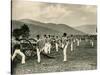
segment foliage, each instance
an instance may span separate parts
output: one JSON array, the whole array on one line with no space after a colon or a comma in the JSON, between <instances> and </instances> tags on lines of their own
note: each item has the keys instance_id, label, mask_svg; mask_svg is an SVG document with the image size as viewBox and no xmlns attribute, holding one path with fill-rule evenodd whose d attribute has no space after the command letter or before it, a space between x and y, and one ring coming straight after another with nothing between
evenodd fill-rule
<instances>
[{"instance_id":1,"label":"foliage","mask_svg":"<svg viewBox=\"0 0 100 75\"><path fill-rule=\"evenodd\" d=\"M28 26L24 24L25 25L21 26L22 27L18 29L18 28L13 30L12 34L15 38L19 38L21 35L23 39L24 37L24 39L29 37L30 35L30 31Z\"/></svg>"}]
</instances>

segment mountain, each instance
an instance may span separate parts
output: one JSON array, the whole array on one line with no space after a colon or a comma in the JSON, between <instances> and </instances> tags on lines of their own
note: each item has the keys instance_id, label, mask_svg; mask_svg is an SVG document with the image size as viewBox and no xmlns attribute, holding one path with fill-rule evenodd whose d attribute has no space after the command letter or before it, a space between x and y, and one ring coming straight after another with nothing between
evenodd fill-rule
<instances>
[{"instance_id":1,"label":"mountain","mask_svg":"<svg viewBox=\"0 0 100 75\"><path fill-rule=\"evenodd\" d=\"M74 28L76 29L83 32L87 34L96 34L96 30L97 26L95 25L81 25L83 26L78 26Z\"/></svg>"},{"instance_id":2,"label":"mountain","mask_svg":"<svg viewBox=\"0 0 100 75\"><path fill-rule=\"evenodd\" d=\"M48 23L44 23L37 21L36 21L29 19L22 19L19 21L29 24L33 24L39 26L45 27L51 29L58 31L62 33L66 32L68 34L82 34L83 36L84 33L71 27L68 25L62 24Z\"/></svg>"},{"instance_id":3,"label":"mountain","mask_svg":"<svg viewBox=\"0 0 100 75\"><path fill-rule=\"evenodd\" d=\"M38 34L57 34L57 35L61 34L61 33L55 30L50 29L45 27L39 26L32 24L27 24L23 22L19 21L17 21L13 20L12 23L12 31L17 28L19 28L23 25L25 24L28 25L28 26L30 30L31 37L33 37L37 35Z\"/></svg>"},{"instance_id":4,"label":"mountain","mask_svg":"<svg viewBox=\"0 0 100 75\"><path fill-rule=\"evenodd\" d=\"M38 34L43 34L41 35L46 34L54 34L61 35L65 32L68 34L80 34L84 35L84 33L69 26L64 24L60 24L48 23L44 23L32 20L28 19L23 19L21 20L13 20L11 21L12 25L12 30L16 28L20 28L21 26L25 24L28 25L29 28L31 33L31 37L37 36L35 35Z\"/></svg>"}]
</instances>

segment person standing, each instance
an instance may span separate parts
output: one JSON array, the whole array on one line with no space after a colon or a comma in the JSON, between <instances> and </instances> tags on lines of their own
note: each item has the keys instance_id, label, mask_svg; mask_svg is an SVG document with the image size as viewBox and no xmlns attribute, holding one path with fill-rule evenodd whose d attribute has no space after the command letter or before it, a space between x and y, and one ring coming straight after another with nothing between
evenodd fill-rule
<instances>
[{"instance_id":1,"label":"person standing","mask_svg":"<svg viewBox=\"0 0 100 75\"><path fill-rule=\"evenodd\" d=\"M67 38L67 34L65 32L62 37L62 42L63 54L63 61L67 61L68 59L67 51L68 49L69 42Z\"/></svg>"},{"instance_id":2,"label":"person standing","mask_svg":"<svg viewBox=\"0 0 100 75\"><path fill-rule=\"evenodd\" d=\"M19 55L22 57L21 62L23 64L25 64L25 54L21 51L20 44L20 39L16 38L12 40L12 42L14 45L14 52L12 56L12 62L18 54Z\"/></svg>"}]
</instances>

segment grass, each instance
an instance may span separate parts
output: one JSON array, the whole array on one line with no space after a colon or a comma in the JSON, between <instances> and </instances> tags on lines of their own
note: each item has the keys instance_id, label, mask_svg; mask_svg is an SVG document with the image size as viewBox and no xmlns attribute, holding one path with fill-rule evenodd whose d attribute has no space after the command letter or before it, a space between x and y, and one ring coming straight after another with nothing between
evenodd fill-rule
<instances>
[{"instance_id":1,"label":"grass","mask_svg":"<svg viewBox=\"0 0 100 75\"><path fill-rule=\"evenodd\" d=\"M18 62L17 60L17 62L16 66L13 66L13 74L18 74L16 75L22 74L26 74L37 73L41 73L56 72L60 72L69 71L73 71L88 70L95 70L97 67L97 43L96 45L97 41L95 39L95 43L94 47L90 47L92 46L87 42L87 43L83 41L81 42L79 47L74 46L74 51L72 52L70 51L70 47L68 47L68 51L67 52L68 56L68 60L67 62L63 62L63 58L62 49L59 49L59 52L56 52L55 49L52 49L51 54L52 56L56 56L55 57L54 59L50 59L42 55L41 56L41 63L37 63L37 57L31 58L28 60L26 60L26 64L22 65L19 60ZM14 65L13 63L12 65Z\"/></svg>"}]
</instances>

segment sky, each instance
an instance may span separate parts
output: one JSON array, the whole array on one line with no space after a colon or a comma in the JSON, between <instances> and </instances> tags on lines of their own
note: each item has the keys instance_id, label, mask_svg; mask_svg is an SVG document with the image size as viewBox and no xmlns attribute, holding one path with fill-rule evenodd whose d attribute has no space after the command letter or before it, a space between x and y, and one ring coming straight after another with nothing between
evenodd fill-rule
<instances>
[{"instance_id":1,"label":"sky","mask_svg":"<svg viewBox=\"0 0 100 75\"><path fill-rule=\"evenodd\" d=\"M73 27L78 26L85 25L89 24L87 25L96 25L97 23L97 6L95 5L86 5L72 4L56 3L39 2L37 2L30 1L26 0L28 1L14 0L12 2L12 20L28 19L30 19L46 23L52 23L61 24L65 24Z\"/></svg>"}]
</instances>

